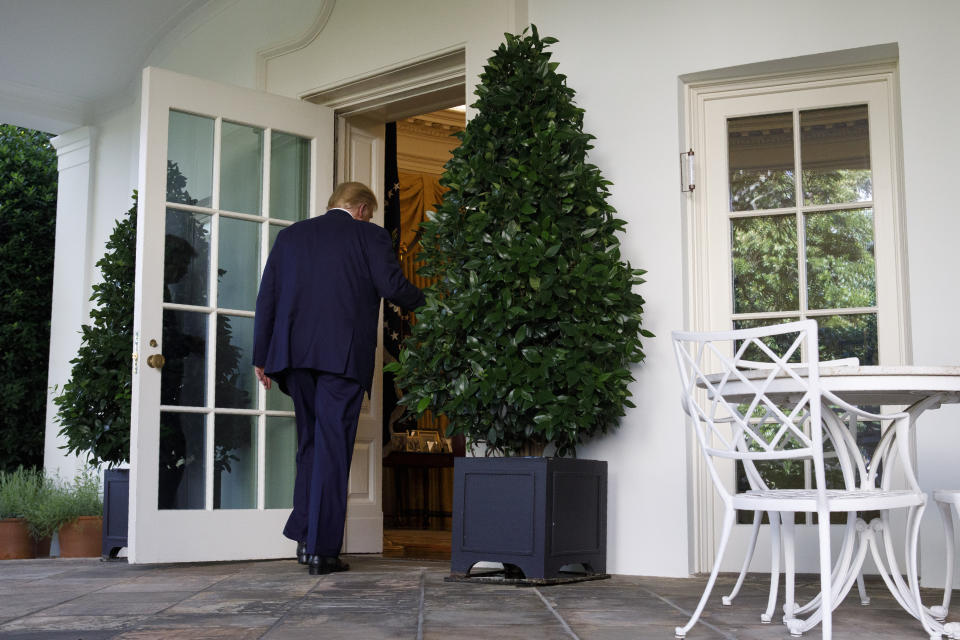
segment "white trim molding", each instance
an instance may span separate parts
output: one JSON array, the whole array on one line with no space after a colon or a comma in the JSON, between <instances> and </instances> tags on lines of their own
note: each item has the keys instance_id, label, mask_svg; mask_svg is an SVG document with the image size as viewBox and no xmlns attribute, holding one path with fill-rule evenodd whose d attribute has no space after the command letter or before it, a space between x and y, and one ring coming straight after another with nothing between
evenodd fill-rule
<instances>
[{"instance_id":1,"label":"white trim molding","mask_svg":"<svg viewBox=\"0 0 960 640\"><path fill-rule=\"evenodd\" d=\"M336 3L336 0L322 0L313 22L298 36L292 39L272 44L257 51L256 58L256 87L262 90L266 90L267 71L267 65L270 60L304 48L314 41L326 27Z\"/></svg>"},{"instance_id":2,"label":"white trim molding","mask_svg":"<svg viewBox=\"0 0 960 640\"><path fill-rule=\"evenodd\" d=\"M309 101L333 108L342 116L387 108L390 113L384 114L388 121L462 104L465 98L466 59L464 46L457 46L362 75L341 80L331 84L306 91L300 97Z\"/></svg>"}]
</instances>

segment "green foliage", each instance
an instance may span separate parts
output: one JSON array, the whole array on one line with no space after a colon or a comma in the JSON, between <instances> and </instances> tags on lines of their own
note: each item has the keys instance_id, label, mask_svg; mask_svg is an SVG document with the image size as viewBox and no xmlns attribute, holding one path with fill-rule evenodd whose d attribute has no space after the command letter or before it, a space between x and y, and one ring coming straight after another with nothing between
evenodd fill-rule
<instances>
[{"instance_id":1,"label":"green foliage","mask_svg":"<svg viewBox=\"0 0 960 640\"><path fill-rule=\"evenodd\" d=\"M126 461L129 455L130 428L131 378L130 354L132 349L134 288L136 253L136 229L137 195L134 191L132 206L116 224L106 246L106 254L95 264L101 271L102 281L94 286L91 301L96 304L91 312L92 324L81 326L82 343L77 355L72 361L71 377L54 401L58 406L58 419L61 425L60 435L66 438L65 449L74 454L89 454L89 462L94 465L105 463L116 464Z\"/></svg>"},{"instance_id":2,"label":"green foliage","mask_svg":"<svg viewBox=\"0 0 960 640\"><path fill-rule=\"evenodd\" d=\"M80 516L99 516L103 514L102 491L99 472L92 467L84 470L74 478L72 482L60 484L58 487L56 503L57 511L62 519L60 525L69 522Z\"/></svg>"},{"instance_id":3,"label":"green foliage","mask_svg":"<svg viewBox=\"0 0 960 640\"><path fill-rule=\"evenodd\" d=\"M583 132L583 110L574 105L574 93L545 48L557 40L539 37L534 26L529 34L506 35L506 40L489 59L476 92L478 113L459 136L462 142L448 163L442 184L450 188L434 218L421 225L424 264L420 274L440 280L426 291L427 303L417 311L417 322L397 364L390 365L405 393L401 402L420 414L428 408L451 419L448 434L460 434L502 453L536 452L552 442L558 455L575 454L577 444L615 427L630 402L631 365L643 361L640 337L653 335L641 329L642 297L632 291L644 273L621 260L617 234L626 226L607 202L610 184L586 158L592 136Z\"/></svg>"},{"instance_id":4,"label":"green foliage","mask_svg":"<svg viewBox=\"0 0 960 640\"><path fill-rule=\"evenodd\" d=\"M58 171L56 153L49 141L50 135L7 125L0 125L0 377L4 382L0 405L0 469L13 470L19 465L30 467L42 465L48 364Z\"/></svg>"},{"instance_id":5,"label":"green foliage","mask_svg":"<svg viewBox=\"0 0 960 640\"><path fill-rule=\"evenodd\" d=\"M82 471L72 482L63 482L44 476L42 472L33 472L31 480L34 489L24 514L27 522L31 537L37 540L49 537L63 525L81 516L97 516L102 515L101 489L98 472L91 467Z\"/></svg>"},{"instance_id":6,"label":"green foliage","mask_svg":"<svg viewBox=\"0 0 960 640\"><path fill-rule=\"evenodd\" d=\"M24 518L37 502L41 493L44 477L42 472L20 466L11 472L0 471L0 519L11 518Z\"/></svg>"}]
</instances>

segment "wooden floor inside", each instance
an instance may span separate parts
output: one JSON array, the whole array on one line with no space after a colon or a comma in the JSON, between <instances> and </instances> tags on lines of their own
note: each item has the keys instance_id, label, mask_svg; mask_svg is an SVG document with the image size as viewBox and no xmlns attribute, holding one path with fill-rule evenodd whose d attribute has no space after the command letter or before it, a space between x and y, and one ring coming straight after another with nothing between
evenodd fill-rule
<instances>
[{"instance_id":1,"label":"wooden floor inside","mask_svg":"<svg viewBox=\"0 0 960 640\"><path fill-rule=\"evenodd\" d=\"M451 532L439 530L384 529L383 557L396 557L443 560L449 561L451 553Z\"/></svg>"}]
</instances>

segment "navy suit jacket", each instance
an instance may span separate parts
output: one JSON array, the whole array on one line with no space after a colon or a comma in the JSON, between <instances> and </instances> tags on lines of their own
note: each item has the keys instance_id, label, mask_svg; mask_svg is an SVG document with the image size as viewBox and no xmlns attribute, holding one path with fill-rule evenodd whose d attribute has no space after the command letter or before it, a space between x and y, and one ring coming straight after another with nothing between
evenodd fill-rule
<instances>
[{"instance_id":1,"label":"navy suit jacket","mask_svg":"<svg viewBox=\"0 0 960 640\"><path fill-rule=\"evenodd\" d=\"M424 303L424 294L404 277L396 258L389 233L378 225L353 219L349 213L341 209L331 209L322 216L298 222L279 232L264 269L256 305L253 362L282 383L282 371L291 368L310 368L355 379L369 392L372 382L378 336L380 299L384 298L410 311Z\"/></svg>"}]
</instances>

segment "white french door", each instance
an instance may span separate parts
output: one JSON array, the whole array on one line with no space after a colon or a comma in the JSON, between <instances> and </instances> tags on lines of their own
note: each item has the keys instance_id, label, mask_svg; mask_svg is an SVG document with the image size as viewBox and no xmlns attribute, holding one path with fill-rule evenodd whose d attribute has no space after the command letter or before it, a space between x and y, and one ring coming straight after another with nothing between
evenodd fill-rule
<instances>
[{"instance_id":1,"label":"white french door","mask_svg":"<svg viewBox=\"0 0 960 640\"><path fill-rule=\"evenodd\" d=\"M896 190L895 93L890 72L805 79L766 84L761 81L725 87L707 86L691 91L691 143L702 160L702 177L697 186L690 229L692 325L698 330L740 328L807 318L819 320L821 360L857 356L863 364L898 364L906 362L903 260ZM703 474L698 484L698 570L710 568L723 511ZM797 571L818 571L816 533L811 517L799 516ZM752 530L748 518L734 528L721 571L738 571ZM810 474L803 469L770 469L768 481L781 488L809 486ZM752 569L765 571L769 566L768 527L764 525ZM866 449L879 434L879 425L864 425L859 435ZM745 481L732 464L723 470L731 488ZM840 540L841 526L835 526L835 542Z\"/></svg>"},{"instance_id":2,"label":"white french door","mask_svg":"<svg viewBox=\"0 0 960 640\"><path fill-rule=\"evenodd\" d=\"M296 545L280 534L292 504L296 432L291 401L275 387L269 393L257 384L252 368L253 315L260 274L275 236L283 227L321 212L332 187L334 115L331 109L262 92L224 85L149 67L143 71L141 125L131 450L129 559L136 563L292 557Z\"/></svg>"}]
</instances>

